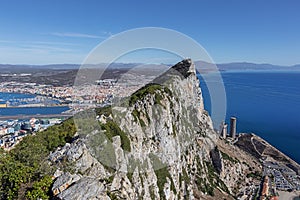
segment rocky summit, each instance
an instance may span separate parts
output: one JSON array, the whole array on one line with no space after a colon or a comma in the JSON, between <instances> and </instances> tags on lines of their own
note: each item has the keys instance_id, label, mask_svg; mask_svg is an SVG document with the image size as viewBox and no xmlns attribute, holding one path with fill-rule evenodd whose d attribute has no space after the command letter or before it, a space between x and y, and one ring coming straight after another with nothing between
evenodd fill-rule
<instances>
[{"instance_id":1,"label":"rocky summit","mask_svg":"<svg viewBox=\"0 0 300 200\"><path fill-rule=\"evenodd\" d=\"M112 106L84 112L74 117L78 131L73 141L51 153L49 157L50 164L58 168L53 176L55 180L51 190L56 199L102 199L223 199L234 199L257 181L259 183L262 169L258 158L246 152L240 148L220 138L214 130L211 119L204 107L202 94L194 64L189 58L178 63L163 74L131 95L130 97L114 102Z\"/></svg>"}]
</instances>

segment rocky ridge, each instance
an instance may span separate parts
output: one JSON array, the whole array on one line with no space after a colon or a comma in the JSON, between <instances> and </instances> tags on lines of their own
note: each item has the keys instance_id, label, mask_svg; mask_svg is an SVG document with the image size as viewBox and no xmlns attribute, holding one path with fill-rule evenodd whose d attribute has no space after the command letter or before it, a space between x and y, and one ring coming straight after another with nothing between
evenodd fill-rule
<instances>
[{"instance_id":1,"label":"rocky ridge","mask_svg":"<svg viewBox=\"0 0 300 200\"><path fill-rule=\"evenodd\" d=\"M52 190L55 197L59 199L221 199L232 199L240 193L249 183L253 181L253 177L247 177L248 174L256 171L260 172L261 168L258 159L235 146L231 145L220 139L213 128L212 122L208 114L204 109L202 95L194 64L188 59L180 62L149 84L140 89L127 99L115 103L112 107L103 109L96 114L91 114L77 118L78 132L77 139L52 153L49 157L51 164L57 166L58 170L54 173L55 180ZM88 125L83 126L85 121Z\"/></svg>"}]
</instances>

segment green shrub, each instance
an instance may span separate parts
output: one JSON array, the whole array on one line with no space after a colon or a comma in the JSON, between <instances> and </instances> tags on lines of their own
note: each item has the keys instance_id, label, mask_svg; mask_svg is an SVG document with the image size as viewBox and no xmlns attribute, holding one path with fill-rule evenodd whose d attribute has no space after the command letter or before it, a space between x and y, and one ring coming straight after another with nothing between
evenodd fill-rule
<instances>
[{"instance_id":1,"label":"green shrub","mask_svg":"<svg viewBox=\"0 0 300 200\"><path fill-rule=\"evenodd\" d=\"M159 93L159 91L163 93L165 93L169 95L167 96L172 96L172 93L170 89L164 86L155 83L151 83L146 85L131 95L130 99L129 100L129 105L131 106L135 104L137 100L139 100L143 99L146 95L151 94L155 94L155 98L154 103L156 104L160 104L161 106L161 101L163 98L162 94Z\"/></svg>"},{"instance_id":2,"label":"green shrub","mask_svg":"<svg viewBox=\"0 0 300 200\"><path fill-rule=\"evenodd\" d=\"M235 159L231 157L227 154L221 151L220 150L223 159L231 161L233 163L238 163L238 160Z\"/></svg>"},{"instance_id":3,"label":"green shrub","mask_svg":"<svg viewBox=\"0 0 300 200\"><path fill-rule=\"evenodd\" d=\"M98 116L101 116L102 114L107 117L110 115L112 115L112 107L110 106L107 106L103 107L95 108L95 111Z\"/></svg>"},{"instance_id":4,"label":"green shrub","mask_svg":"<svg viewBox=\"0 0 300 200\"><path fill-rule=\"evenodd\" d=\"M108 120L107 123L103 124L101 124L101 127L103 130L107 130L105 132L105 134L110 141L112 142L112 137L116 136L120 136L121 140L121 146L123 150L131 152L130 142L129 138L128 138L126 133L120 129L120 127L114 122L110 120Z\"/></svg>"},{"instance_id":5,"label":"green shrub","mask_svg":"<svg viewBox=\"0 0 300 200\"><path fill-rule=\"evenodd\" d=\"M45 200L50 198L49 194L50 192L50 188L53 182L51 176L46 175L48 176L44 176L41 180L37 181L33 184L32 189L28 191L26 195L27 199L33 200L40 199L45 199Z\"/></svg>"},{"instance_id":6,"label":"green shrub","mask_svg":"<svg viewBox=\"0 0 300 200\"><path fill-rule=\"evenodd\" d=\"M211 163L209 162L205 162L208 172L208 178L209 184L206 184L205 189L206 187L206 191L209 195L214 196L214 188L218 187L229 194L230 193L227 187L223 181L219 178L215 169Z\"/></svg>"},{"instance_id":7,"label":"green shrub","mask_svg":"<svg viewBox=\"0 0 300 200\"><path fill-rule=\"evenodd\" d=\"M22 184L25 184L29 182L33 179L35 174L34 173L35 169L33 167L27 166L9 155L5 155L3 154L1 155L0 168L0 179L1 183L0 188L0 199L15 199L17 196Z\"/></svg>"},{"instance_id":8,"label":"green shrub","mask_svg":"<svg viewBox=\"0 0 300 200\"><path fill-rule=\"evenodd\" d=\"M47 163L46 159L50 152L60 146L63 146L66 142L70 142L76 131L76 127L72 118L65 121L61 124L50 127L48 129L26 137L18 144L9 153L1 151L0 154L0 179L1 183L0 190L0 199L38 199L36 197L47 199L49 195L48 193L52 183L49 178L49 176L53 171ZM24 195L19 197L18 194Z\"/></svg>"},{"instance_id":9,"label":"green shrub","mask_svg":"<svg viewBox=\"0 0 300 200\"><path fill-rule=\"evenodd\" d=\"M163 189L164 189L164 186L167 182L167 177L170 179L171 183L171 189L176 195L176 191L174 183L172 178L169 172L167 167L157 156L153 154L149 154L150 160L151 158L152 165L155 170L156 178L157 176L157 183L159 190L160 198L162 199L166 199Z\"/></svg>"},{"instance_id":10,"label":"green shrub","mask_svg":"<svg viewBox=\"0 0 300 200\"><path fill-rule=\"evenodd\" d=\"M139 122L141 126L141 127L145 127L146 126L145 122L141 119L140 114L141 116L141 113L135 109L132 111L132 115L134 116L134 120L135 122L139 121Z\"/></svg>"},{"instance_id":11,"label":"green shrub","mask_svg":"<svg viewBox=\"0 0 300 200\"><path fill-rule=\"evenodd\" d=\"M146 95L151 94L156 94L154 93L158 90L162 90L162 86L158 84L150 83L152 84L148 84L141 88L131 95L130 99L129 100L129 105L131 106L135 104L137 100L139 100L143 99Z\"/></svg>"}]
</instances>

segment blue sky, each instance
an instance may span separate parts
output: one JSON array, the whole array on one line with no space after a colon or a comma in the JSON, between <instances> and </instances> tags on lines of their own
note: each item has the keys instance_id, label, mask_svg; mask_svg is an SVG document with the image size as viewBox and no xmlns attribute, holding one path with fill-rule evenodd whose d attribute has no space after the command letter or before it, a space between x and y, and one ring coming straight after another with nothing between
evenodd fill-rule
<instances>
[{"instance_id":1,"label":"blue sky","mask_svg":"<svg viewBox=\"0 0 300 200\"><path fill-rule=\"evenodd\" d=\"M300 64L300 0L270 1L251 0L253 1L231 0L226 1L202 0L181 1L177 0L126 1L82 0L53 0L49 1L31 0L1 0L0 5L0 63L23 64L75 63L80 63L95 46L112 35L130 29L144 27L162 27L176 30L193 38L205 48L215 62L219 63L240 61L286 65Z\"/></svg>"}]
</instances>

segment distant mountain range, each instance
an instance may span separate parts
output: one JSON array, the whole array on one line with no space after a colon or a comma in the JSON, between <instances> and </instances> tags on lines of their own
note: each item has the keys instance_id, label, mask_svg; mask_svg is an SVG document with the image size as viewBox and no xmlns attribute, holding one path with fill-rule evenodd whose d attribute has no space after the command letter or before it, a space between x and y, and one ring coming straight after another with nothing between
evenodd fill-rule
<instances>
[{"instance_id":1,"label":"distant mountain range","mask_svg":"<svg viewBox=\"0 0 300 200\"><path fill-rule=\"evenodd\" d=\"M232 63L226 63L216 64L217 68L221 71L251 71L249 70L269 71L273 70L280 71L300 71L300 64L291 66L274 65L270 64L259 64L244 62L234 62ZM198 70L199 69L200 69L204 71L210 71L212 70L212 66L213 64L201 61L196 61L195 64Z\"/></svg>"},{"instance_id":2,"label":"distant mountain range","mask_svg":"<svg viewBox=\"0 0 300 200\"><path fill-rule=\"evenodd\" d=\"M300 70L300 64L296 65L288 66L284 66L268 64L258 64L243 62L239 63L236 63L220 64L217 65L219 69L224 70Z\"/></svg>"},{"instance_id":3,"label":"distant mountain range","mask_svg":"<svg viewBox=\"0 0 300 200\"><path fill-rule=\"evenodd\" d=\"M268 64L260 64L245 62L233 62L231 63L225 63L215 64L220 71L224 71L257 70L266 70L271 71L269 70L292 71L300 71L300 64L289 66L276 65ZM60 70L69 70L76 69L80 68L81 64L60 64L38 65L20 65L4 64L0 64L0 69L2 73L6 72L17 73L26 72L49 69ZM202 61L196 61L195 64L197 69L203 71L212 71L212 67L214 64ZM145 64L137 63L114 63L109 66L115 68L132 68L136 66L140 66ZM108 64L102 63L100 64L93 64L85 65L85 67L90 68L94 68L103 67ZM165 65L166 66L172 66L169 64L160 64L159 66ZM150 66L156 66L151 64Z\"/></svg>"}]
</instances>

